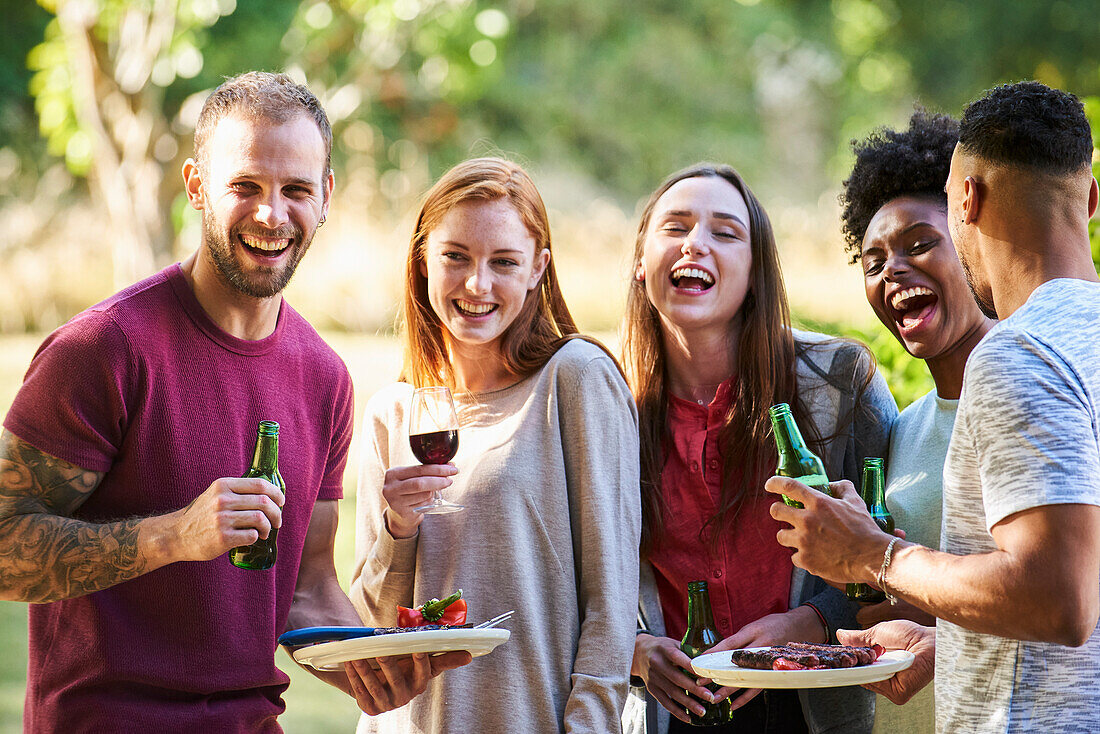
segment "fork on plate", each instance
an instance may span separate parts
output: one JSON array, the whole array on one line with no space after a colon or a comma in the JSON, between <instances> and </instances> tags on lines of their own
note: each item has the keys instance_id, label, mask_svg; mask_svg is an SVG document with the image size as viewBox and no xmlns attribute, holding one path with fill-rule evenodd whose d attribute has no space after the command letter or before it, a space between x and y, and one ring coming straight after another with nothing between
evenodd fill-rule
<instances>
[{"instance_id":1,"label":"fork on plate","mask_svg":"<svg viewBox=\"0 0 1100 734\"><path fill-rule=\"evenodd\" d=\"M476 625L471 629L485 629L492 628L511 618L514 613L514 610L510 610L482 623Z\"/></svg>"}]
</instances>

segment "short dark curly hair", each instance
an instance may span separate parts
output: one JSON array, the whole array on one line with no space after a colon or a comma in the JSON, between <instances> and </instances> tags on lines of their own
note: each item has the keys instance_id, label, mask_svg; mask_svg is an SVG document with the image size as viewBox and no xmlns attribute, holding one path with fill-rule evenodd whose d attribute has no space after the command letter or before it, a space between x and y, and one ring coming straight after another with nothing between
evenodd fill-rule
<instances>
[{"instance_id":1,"label":"short dark curly hair","mask_svg":"<svg viewBox=\"0 0 1100 734\"><path fill-rule=\"evenodd\" d=\"M865 140L852 140L856 160L849 178L843 182L843 190L839 197L842 208L842 229L851 263L858 262L867 228L874 215L883 205L900 196L912 195L933 197L947 205L944 189L954 148L958 140L959 125L953 118L918 108L910 118L908 129L899 131L887 128L875 130Z\"/></svg>"},{"instance_id":2,"label":"short dark curly hair","mask_svg":"<svg viewBox=\"0 0 1100 734\"><path fill-rule=\"evenodd\" d=\"M1029 168L1039 172L1055 175L1076 173L1090 168L1093 148L1090 126L1081 101L1073 94L1049 87L1037 81L1024 81L995 87L966 107L960 125L960 149L992 163Z\"/></svg>"}]
</instances>

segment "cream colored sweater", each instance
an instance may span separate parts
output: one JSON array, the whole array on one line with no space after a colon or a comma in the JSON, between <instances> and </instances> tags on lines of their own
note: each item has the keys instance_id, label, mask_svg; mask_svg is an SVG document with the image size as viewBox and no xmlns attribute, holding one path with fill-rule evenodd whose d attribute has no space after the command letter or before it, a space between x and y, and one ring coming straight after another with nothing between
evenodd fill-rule
<instances>
[{"instance_id":1,"label":"cream colored sweater","mask_svg":"<svg viewBox=\"0 0 1100 734\"><path fill-rule=\"evenodd\" d=\"M417 538L395 539L383 528L381 487L387 467L416 464L407 440L406 414L412 388L402 382L387 387L370 399L365 416L357 508L356 566L350 595L366 624L394 625L397 605L411 606L462 588L469 605L469 620L476 623L513 608L517 614L506 624L512 638L488 655L434 679L426 692L401 709L360 721L359 732L599 732L616 732L625 701L636 626L640 521L637 416L631 397L613 362L595 345L577 340L569 342L536 374L502 391L456 395L460 424L456 480L443 496L466 506L465 512L425 516Z\"/></svg>"}]
</instances>

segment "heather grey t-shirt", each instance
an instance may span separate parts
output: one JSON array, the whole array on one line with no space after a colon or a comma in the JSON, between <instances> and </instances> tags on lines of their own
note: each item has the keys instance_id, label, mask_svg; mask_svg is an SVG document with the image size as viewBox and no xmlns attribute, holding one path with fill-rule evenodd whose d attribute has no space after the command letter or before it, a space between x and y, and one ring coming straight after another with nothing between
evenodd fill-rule
<instances>
[{"instance_id":1,"label":"heather grey t-shirt","mask_svg":"<svg viewBox=\"0 0 1100 734\"><path fill-rule=\"evenodd\" d=\"M993 328L972 353L967 364L959 408L944 471L943 550L957 555L995 551L990 529L1000 521L1020 511L1039 506L1070 503L1100 504L1100 284L1072 279L1057 279L1041 285L1016 313ZM1100 708L1100 627L1081 648L1008 639L972 632L942 620L938 624L936 667L937 730L941 732L1096 732Z\"/></svg>"}]
</instances>

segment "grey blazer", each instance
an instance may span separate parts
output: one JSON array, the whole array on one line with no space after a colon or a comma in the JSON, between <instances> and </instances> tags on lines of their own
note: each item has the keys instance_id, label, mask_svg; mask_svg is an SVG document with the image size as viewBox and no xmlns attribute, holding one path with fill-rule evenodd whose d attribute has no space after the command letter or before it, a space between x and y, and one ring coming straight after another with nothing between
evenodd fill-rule
<instances>
[{"instance_id":1,"label":"grey blazer","mask_svg":"<svg viewBox=\"0 0 1100 734\"><path fill-rule=\"evenodd\" d=\"M899 411L883 377L876 371L857 405L855 396L867 372L867 352L860 346L820 334L795 330L798 387L820 436L829 437L822 458L831 479L848 479L858 485L862 458L872 456L886 457L890 429ZM806 689L797 691L810 734L870 734L874 718L874 694L857 686L840 688ZM836 588L796 567L793 571L789 604L791 609L810 601L824 614L829 626L833 643L836 629L859 628L854 616L859 607ZM632 687L623 716L623 731L627 734L666 734L671 715L650 696L644 687ZM666 633L652 568L647 562L640 563L639 629L661 636Z\"/></svg>"}]
</instances>

